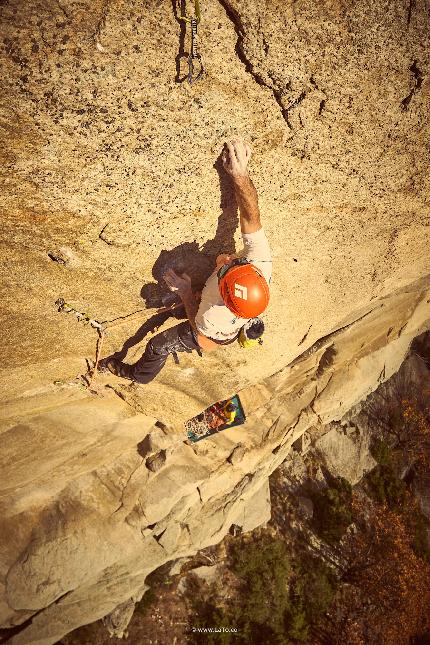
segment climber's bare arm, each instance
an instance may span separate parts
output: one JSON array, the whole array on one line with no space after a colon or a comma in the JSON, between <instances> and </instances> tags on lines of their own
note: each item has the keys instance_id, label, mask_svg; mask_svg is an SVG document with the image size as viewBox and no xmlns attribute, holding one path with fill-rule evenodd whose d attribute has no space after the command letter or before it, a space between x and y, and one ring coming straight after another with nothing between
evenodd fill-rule
<instances>
[{"instance_id":1,"label":"climber's bare arm","mask_svg":"<svg viewBox=\"0 0 430 645\"><path fill-rule=\"evenodd\" d=\"M199 302L195 297L191 285L191 278L184 272L181 277L172 269L167 269L167 270L163 277L167 285L171 291L177 291L184 305L188 319L193 330L197 331L195 320L199 306Z\"/></svg>"},{"instance_id":2,"label":"climber's bare arm","mask_svg":"<svg viewBox=\"0 0 430 645\"><path fill-rule=\"evenodd\" d=\"M222 157L223 163L225 169L232 179L239 208L241 229L242 233L252 233L262 229L260 218L257 193L252 181L248 173L247 166L251 156L251 148L243 139L237 138L231 141L226 143L226 148L223 153Z\"/></svg>"}]
</instances>

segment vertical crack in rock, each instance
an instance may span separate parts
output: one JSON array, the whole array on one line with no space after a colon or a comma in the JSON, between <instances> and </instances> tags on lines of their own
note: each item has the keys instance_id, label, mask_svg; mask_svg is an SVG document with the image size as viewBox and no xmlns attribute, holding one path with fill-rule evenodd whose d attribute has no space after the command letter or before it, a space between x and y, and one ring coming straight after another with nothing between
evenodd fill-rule
<instances>
[{"instance_id":1,"label":"vertical crack in rock","mask_svg":"<svg viewBox=\"0 0 430 645\"><path fill-rule=\"evenodd\" d=\"M397 338L401 338L400 337L404 329L406 328L407 324L406 322L405 324L400 327L397 333Z\"/></svg>"},{"instance_id":2,"label":"vertical crack in rock","mask_svg":"<svg viewBox=\"0 0 430 645\"><path fill-rule=\"evenodd\" d=\"M233 24L238 38L235 49L237 56L244 65L246 72L250 74L258 85L270 89L275 99L281 110L282 117L291 131L293 127L289 119L289 111L298 105L307 94L304 92L286 108L282 99L282 91L273 84L268 83L254 68L251 62L247 57L245 53L243 44L244 36L244 27L240 15L231 5L227 0L219 0L228 17ZM269 49L269 46L263 36L263 47L266 57Z\"/></svg>"},{"instance_id":3,"label":"vertical crack in rock","mask_svg":"<svg viewBox=\"0 0 430 645\"><path fill-rule=\"evenodd\" d=\"M290 427L290 431L293 431L299 423L301 418L304 413L306 409L307 408L303 408L298 415L296 420L292 426Z\"/></svg>"},{"instance_id":4,"label":"vertical crack in rock","mask_svg":"<svg viewBox=\"0 0 430 645\"><path fill-rule=\"evenodd\" d=\"M301 409L294 424L290 427L285 436L293 431L297 427L301 420L302 416L310 411L315 415L320 423L322 422L320 415L315 411L314 406L315 403L319 397L324 391L330 382L333 375L331 375L327 382L325 386L318 392L318 384L315 385L315 391L311 400L306 406Z\"/></svg>"},{"instance_id":5,"label":"vertical crack in rock","mask_svg":"<svg viewBox=\"0 0 430 645\"><path fill-rule=\"evenodd\" d=\"M419 91L421 87L424 78L423 74L417 65L417 61L414 61L410 68L409 68L413 75L414 80L413 82L413 86L410 92L401 102L401 107L402 111L407 111L410 103L415 93Z\"/></svg>"},{"instance_id":6,"label":"vertical crack in rock","mask_svg":"<svg viewBox=\"0 0 430 645\"><path fill-rule=\"evenodd\" d=\"M298 344L298 346L302 345L305 341L312 327L312 324L311 324L302 338Z\"/></svg>"},{"instance_id":7,"label":"vertical crack in rock","mask_svg":"<svg viewBox=\"0 0 430 645\"><path fill-rule=\"evenodd\" d=\"M127 480L122 488L120 503L118 507L112 512L111 517L114 515L123 507L124 503L124 496L128 486L133 476L139 468L143 465L144 460L145 459L141 458L140 462L132 471L128 477Z\"/></svg>"},{"instance_id":8,"label":"vertical crack in rock","mask_svg":"<svg viewBox=\"0 0 430 645\"><path fill-rule=\"evenodd\" d=\"M415 0L409 0L408 10L407 17L407 27L409 27L413 10L415 9Z\"/></svg>"},{"instance_id":9,"label":"vertical crack in rock","mask_svg":"<svg viewBox=\"0 0 430 645\"><path fill-rule=\"evenodd\" d=\"M311 402L311 404L309 404L309 408L317 418L319 423L322 424L322 420L320 416L316 411L314 407L314 402Z\"/></svg>"},{"instance_id":10,"label":"vertical crack in rock","mask_svg":"<svg viewBox=\"0 0 430 645\"><path fill-rule=\"evenodd\" d=\"M320 391L318 391L317 396L313 399L312 404L313 405L317 398L319 398L322 394L328 387L332 380L334 375L332 371L327 381Z\"/></svg>"},{"instance_id":11,"label":"vertical crack in rock","mask_svg":"<svg viewBox=\"0 0 430 645\"><path fill-rule=\"evenodd\" d=\"M277 430L280 421L280 417L279 415L268 429L263 435L262 440L264 442L273 437L275 434Z\"/></svg>"},{"instance_id":12,"label":"vertical crack in rock","mask_svg":"<svg viewBox=\"0 0 430 645\"><path fill-rule=\"evenodd\" d=\"M99 46L101 46L99 40L101 33L105 26L107 16L109 12L111 4L111 0L105 0L101 12L101 14L94 31L89 37L94 40Z\"/></svg>"},{"instance_id":13,"label":"vertical crack in rock","mask_svg":"<svg viewBox=\"0 0 430 645\"><path fill-rule=\"evenodd\" d=\"M317 391L319 390L317 384L315 387L315 391L314 395L312 399L306 407L302 410L301 414L309 411L309 410L317 417L319 422L321 423L321 419L317 412L315 411L314 406L315 403L321 393ZM325 388L324 388L320 391L322 392Z\"/></svg>"}]
</instances>

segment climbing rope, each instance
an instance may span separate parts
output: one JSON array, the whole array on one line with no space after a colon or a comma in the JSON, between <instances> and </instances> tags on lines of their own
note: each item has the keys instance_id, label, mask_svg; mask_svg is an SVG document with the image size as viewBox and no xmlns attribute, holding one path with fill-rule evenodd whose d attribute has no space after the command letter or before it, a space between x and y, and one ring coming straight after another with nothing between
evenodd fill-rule
<instances>
[{"instance_id":1,"label":"climbing rope","mask_svg":"<svg viewBox=\"0 0 430 645\"><path fill-rule=\"evenodd\" d=\"M121 325L131 320L138 319L141 321L142 317L149 320L152 316L167 312L172 311L182 306L182 302L171 304L171 305L159 308L156 311L144 309L138 311L111 321L100 322L92 318L86 313L79 311L70 304L66 302L63 298L59 298L55 303L58 307L58 311L68 313L75 315L78 321L84 324L88 324L97 330L98 336L95 361L94 366L90 373L90 377L88 383L88 389L90 389L92 384L96 377L103 342L106 332L110 329ZM177 321L173 322L176 326Z\"/></svg>"},{"instance_id":2,"label":"climbing rope","mask_svg":"<svg viewBox=\"0 0 430 645\"><path fill-rule=\"evenodd\" d=\"M194 16L192 17L187 16L184 1L180 1L181 7L181 13L178 18L191 26L191 39L190 52L188 58L188 75L187 77L190 84L195 83L202 76L204 69L200 53L199 53L197 48L198 38L197 29L201 19L201 14L199 0L195 0ZM195 61L198 61L199 68L196 74L195 65Z\"/></svg>"},{"instance_id":3,"label":"climbing rope","mask_svg":"<svg viewBox=\"0 0 430 645\"><path fill-rule=\"evenodd\" d=\"M105 330L98 329L99 336L97 342L96 357L94 367L90 376L88 383L88 389L91 389L92 384L96 376L102 347L105 334Z\"/></svg>"}]
</instances>

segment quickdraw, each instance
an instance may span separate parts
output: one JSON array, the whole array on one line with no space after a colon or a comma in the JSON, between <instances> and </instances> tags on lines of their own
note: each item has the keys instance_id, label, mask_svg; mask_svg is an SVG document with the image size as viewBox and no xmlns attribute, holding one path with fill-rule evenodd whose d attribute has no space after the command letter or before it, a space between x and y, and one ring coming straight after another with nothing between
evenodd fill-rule
<instances>
[{"instance_id":1,"label":"quickdraw","mask_svg":"<svg viewBox=\"0 0 430 645\"><path fill-rule=\"evenodd\" d=\"M197 35L197 28L201 18L201 14L199 0L194 0L195 8L195 13L194 17L186 16L185 1L180 1L181 9L181 14L178 16L180 20L190 24L191 28L191 43L190 52L188 58L188 75L187 77L190 84L192 84L198 80L202 76L204 69L201 56L197 49L198 36ZM195 75L195 61L198 61L199 69Z\"/></svg>"}]
</instances>

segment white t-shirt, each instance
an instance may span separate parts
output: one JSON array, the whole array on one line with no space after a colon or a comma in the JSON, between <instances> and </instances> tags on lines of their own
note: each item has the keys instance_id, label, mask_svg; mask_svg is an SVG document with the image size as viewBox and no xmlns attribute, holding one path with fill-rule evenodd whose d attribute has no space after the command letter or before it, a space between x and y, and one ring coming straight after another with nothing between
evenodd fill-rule
<instances>
[{"instance_id":1,"label":"white t-shirt","mask_svg":"<svg viewBox=\"0 0 430 645\"><path fill-rule=\"evenodd\" d=\"M195 319L197 330L203 335L216 340L227 340L233 338L248 319L235 316L226 306L221 297L218 286L217 270L215 270L208 279L203 289L199 308ZM256 232L242 235L244 243L244 251L238 255L246 258L261 271L268 284L270 283L272 268L271 252L268 241L263 229Z\"/></svg>"}]
</instances>

